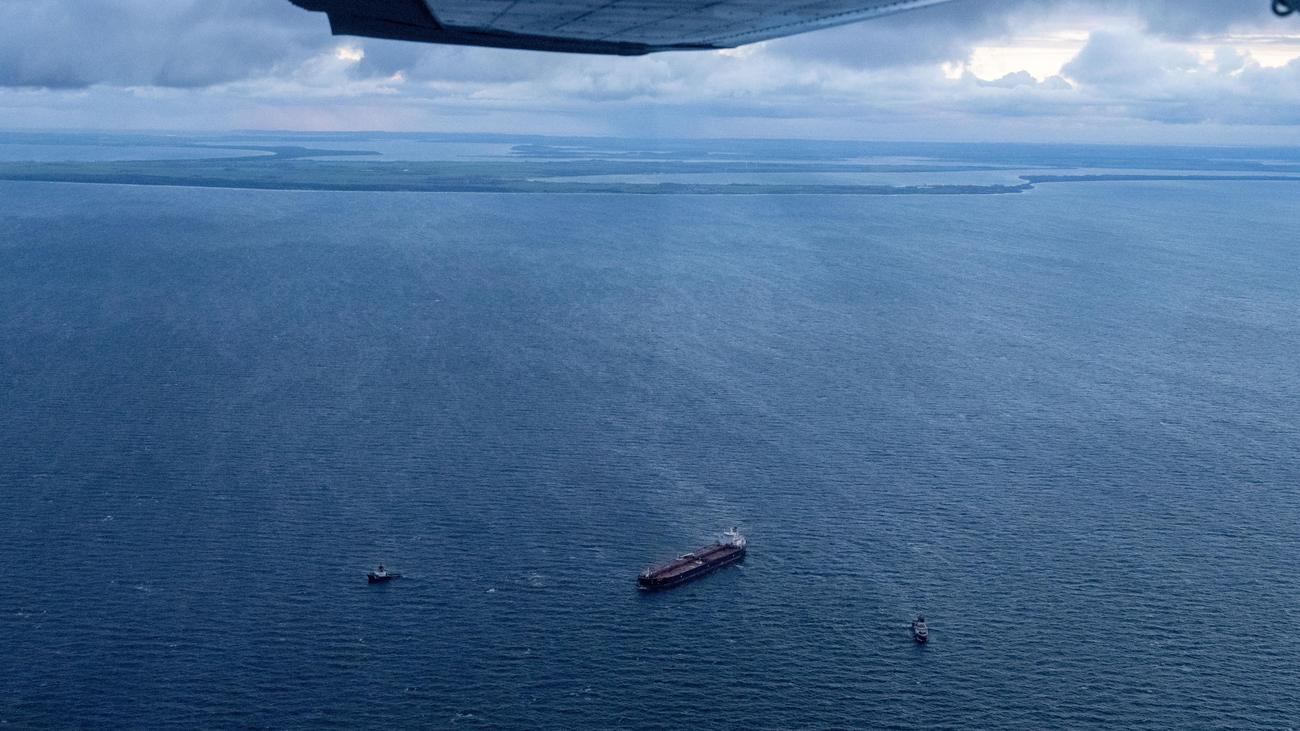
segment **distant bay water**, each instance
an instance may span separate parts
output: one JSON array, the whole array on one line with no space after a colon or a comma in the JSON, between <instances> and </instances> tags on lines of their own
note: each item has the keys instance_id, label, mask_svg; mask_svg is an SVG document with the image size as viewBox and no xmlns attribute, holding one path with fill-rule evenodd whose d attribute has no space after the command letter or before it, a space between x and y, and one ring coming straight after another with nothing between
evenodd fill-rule
<instances>
[{"instance_id":1,"label":"distant bay water","mask_svg":"<svg viewBox=\"0 0 1300 731\"><path fill-rule=\"evenodd\" d=\"M1285 182L1161 181L1046 185L1021 195L901 197L339 193L0 182L0 723L15 728L817 728L1294 728L1300 715L1300 366L1300 186ZM633 583L641 567L699 546L734 524L750 538L747 561L671 592L639 596ZM367 586L363 572L380 561L405 577L386 586ZM932 642L915 647L906 624L926 613Z\"/></svg>"}]
</instances>

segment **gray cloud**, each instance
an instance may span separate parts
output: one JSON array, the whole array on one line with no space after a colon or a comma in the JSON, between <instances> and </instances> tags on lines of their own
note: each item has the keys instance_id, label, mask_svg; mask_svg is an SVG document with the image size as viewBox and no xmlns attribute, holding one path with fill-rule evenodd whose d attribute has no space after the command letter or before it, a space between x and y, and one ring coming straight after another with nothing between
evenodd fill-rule
<instances>
[{"instance_id":1,"label":"gray cloud","mask_svg":"<svg viewBox=\"0 0 1300 731\"><path fill-rule=\"evenodd\" d=\"M1038 82L1033 76L1026 71L1011 72L995 80L983 80L977 79L977 83L983 86L1001 88L1015 88L1025 86L1036 86Z\"/></svg>"},{"instance_id":2,"label":"gray cloud","mask_svg":"<svg viewBox=\"0 0 1300 731\"><path fill-rule=\"evenodd\" d=\"M1292 125L1300 123L1300 63L1266 69L1243 51L1223 44L1208 61L1179 43L1240 33L1300 34L1300 21L1274 19L1263 0L969 0L754 46L735 53L683 53L624 59L421 45L329 36L325 19L279 0L0 0L0 19L7 37L0 45L0 115L11 125L442 129L594 133L651 133L658 124L683 134L716 134L734 128L772 136L805 129L804 135L933 137L968 130L1026 130L1036 122L1047 136L1066 126L1091 135L1094 129L1157 125ZM969 60L973 48L1053 27L1096 30L1060 76L1039 81L1022 69L991 79L945 77L938 64ZM365 51L363 56L334 54L340 46Z\"/></svg>"},{"instance_id":3,"label":"gray cloud","mask_svg":"<svg viewBox=\"0 0 1300 731\"><path fill-rule=\"evenodd\" d=\"M1058 0L961 0L955 3L900 14L868 22L772 42L774 51L795 57L818 60L857 67L881 67L965 60L975 45L1005 39L1048 18L1077 18L1080 25L1088 26L1106 18L1125 17L1138 20L1149 34L1169 39L1189 39L1208 34L1264 30L1295 32L1297 24L1275 18L1266 0Z\"/></svg>"},{"instance_id":4,"label":"gray cloud","mask_svg":"<svg viewBox=\"0 0 1300 731\"><path fill-rule=\"evenodd\" d=\"M307 23L303 13L285 2L258 0L75 0L7 0L0 3L0 26L6 30L0 46L0 85L66 88L76 88L99 84L127 86L199 87L272 73L331 43L323 23Z\"/></svg>"},{"instance_id":5,"label":"gray cloud","mask_svg":"<svg viewBox=\"0 0 1300 731\"><path fill-rule=\"evenodd\" d=\"M1082 12L1087 12L1090 5L1097 5L1107 11L1143 18L1147 31L1171 38L1188 38L1203 34L1277 27L1279 23L1287 23L1291 21L1279 21L1271 12L1269 2L1248 0L1105 0L1099 3L1089 3L1084 0L1075 0L1072 4Z\"/></svg>"},{"instance_id":6,"label":"gray cloud","mask_svg":"<svg viewBox=\"0 0 1300 731\"><path fill-rule=\"evenodd\" d=\"M1015 17L1028 3L1024 0L962 0L958 2L889 16L875 20L782 39L768 44L774 52L793 57L827 62L854 67L889 67L931 62L943 62L963 59L968 55L973 44L992 38L1005 37L1012 32Z\"/></svg>"},{"instance_id":7,"label":"gray cloud","mask_svg":"<svg viewBox=\"0 0 1300 731\"><path fill-rule=\"evenodd\" d=\"M1070 78L1086 84L1112 86L1159 85L1170 76L1198 70L1202 64L1196 55L1183 48L1163 43L1135 33L1120 33L1101 31L1093 34L1078 55L1063 67L1062 71Z\"/></svg>"},{"instance_id":8,"label":"gray cloud","mask_svg":"<svg viewBox=\"0 0 1300 731\"><path fill-rule=\"evenodd\" d=\"M201 87L284 72L341 41L330 37L323 16L303 11L283 0L6 0L0 3L0 27L5 28L5 41L0 44L0 86L83 87L96 84ZM878 68L964 59L974 44L1005 37L1045 16L1066 14L1085 18L1099 14L1123 14L1141 19L1151 32L1173 38L1244 28L1278 28L1265 0L963 0L953 3L769 43L771 54L837 65ZM389 76L400 71L421 78L505 80L526 75L533 66L553 66L565 58L532 54L503 55L398 43L355 41L366 48L366 58L352 72L362 76Z\"/></svg>"}]
</instances>

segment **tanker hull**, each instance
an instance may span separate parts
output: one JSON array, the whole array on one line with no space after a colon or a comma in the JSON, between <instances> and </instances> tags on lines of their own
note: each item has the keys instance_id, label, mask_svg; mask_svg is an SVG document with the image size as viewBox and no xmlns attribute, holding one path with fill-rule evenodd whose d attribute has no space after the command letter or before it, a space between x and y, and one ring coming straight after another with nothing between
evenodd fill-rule
<instances>
[{"instance_id":1,"label":"tanker hull","mask_svg":"<svg viewBox=\"0 0 1300 731\"><path fill-rule=\"evenodd\" d=\"M718 569L738 562L744 557L746 550L742 539L738 542L719 543L704 547L670 562L646 569L638 578L638 589L645 591L653 591L671 588L701 577Z\"/></svg>"}]
</instances>

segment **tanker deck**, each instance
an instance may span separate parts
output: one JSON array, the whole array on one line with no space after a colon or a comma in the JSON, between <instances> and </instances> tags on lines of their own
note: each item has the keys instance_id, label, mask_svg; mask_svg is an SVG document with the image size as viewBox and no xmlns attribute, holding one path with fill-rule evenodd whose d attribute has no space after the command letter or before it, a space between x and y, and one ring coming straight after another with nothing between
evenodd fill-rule
<instances>
[{"instance_id":1,"label":"tanker deck","mask_svg":"<svg viewBox=\"0 0 1300 731\"><path fill-rule=\"evenodd\" d=\"M724 566L738 562L744 557L746 550L746 540L735 528L723 534L723 540L681 556L672 561L645 569L638 577L638 588L642 590L656 590L669 588L702 576Z\"/></svg>"}]
</instances>

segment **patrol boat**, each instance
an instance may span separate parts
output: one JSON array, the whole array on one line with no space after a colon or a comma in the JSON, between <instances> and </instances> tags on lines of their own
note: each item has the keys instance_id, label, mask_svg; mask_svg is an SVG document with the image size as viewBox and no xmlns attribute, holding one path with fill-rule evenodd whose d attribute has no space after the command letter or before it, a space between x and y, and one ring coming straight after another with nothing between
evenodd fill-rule
<instances>
[{"instance_id":1,"label":"patrol boat","mask_svg":"<svg viewBox=\"0 0 1300 731\"><path fill-rule=\"evenodd\" d=\"M911 624L911 629L913 637L917 643L924 644L928 642L928 627L923 615L918 615L916 619Z\"/></svg>"}]
</instances>

